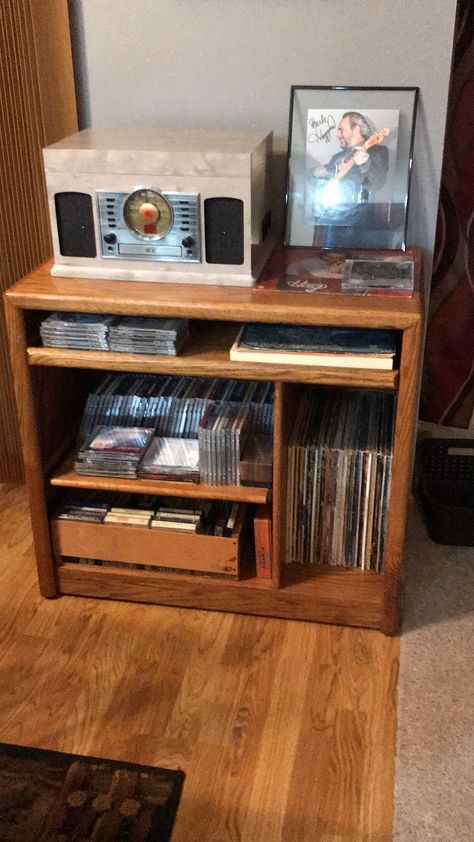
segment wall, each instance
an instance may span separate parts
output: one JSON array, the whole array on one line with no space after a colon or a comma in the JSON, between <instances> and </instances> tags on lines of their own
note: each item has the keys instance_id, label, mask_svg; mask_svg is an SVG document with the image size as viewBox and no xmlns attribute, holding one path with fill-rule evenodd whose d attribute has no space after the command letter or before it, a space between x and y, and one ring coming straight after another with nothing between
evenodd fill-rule
<instances>
[{"instance_id":1,"label":"wall","mask_svg":"<svg viewBox=\"0 0 474 842\"><path fill-rule=\"evenodd\" d=\"M76 63L82 94L80 98L82 125L158 123L164 126L273 130L279 155L275 183L281 211L291 85L419 86L421 94L417 125L408 242L433 250L456 0L351 0L158 0L143 0L139 3L121 0L69 0L74 23Z\"/></svg>"}]
</instances>

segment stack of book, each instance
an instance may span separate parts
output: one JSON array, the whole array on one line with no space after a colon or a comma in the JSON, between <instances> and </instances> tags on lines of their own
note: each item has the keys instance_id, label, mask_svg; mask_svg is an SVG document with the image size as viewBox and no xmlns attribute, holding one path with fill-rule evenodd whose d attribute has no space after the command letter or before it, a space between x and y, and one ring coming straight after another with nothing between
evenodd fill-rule
<instances>
[{"instance_id":1,"label":"stack of book","mask_svg":"<svg viewBox=\"0 0 474 842\"><path fill-rule=\"evenodd\" d=\"M137 427L100 427L90 435L78 452L74 467L77 473L84 475L127 477L137 477L138 465L150 443L154 433L153 429Z\"/></svg>"},{"instance_id":2,"label":"stack of book","mask_svg":"<svg viewBox=\"0 0 474 842\"><path fill-rule=\"evenodd\" d=\"M390 490L394 418L394 396L387 392L344 389L308 389L301 400L288 448L287 535L287 562L297 564L325 564L383 571L388 500Z\"/></svg>"},{"instance_id":3,"label":"stack of book","mask_svg":"<svg viewBox=\"0 0 474 842\"><path fill-rule=\"evenodd\" d=\"M164 437L154 437L138 468L138 477L147 479L200 482L200 470L199 447L197 439L191 439Z\"/></svg>"},{"instance_id":4,"label":"stack of book","mask_svg":"<svg viewBox=\"0 0 474 842\"><path fill-rule=\"evenodd\" d=\"M119 317L114 320L109 329L109 346L111 351L116 352L136 354L167 355L178 355L189 336L189 324L187 319L142 317Z\"/></svg>"},{"instance_id":5,"label":"stack of book","mask_svg":"<svg viewBox=\"0 0 474 842\"><path fill-rule=\"evenodd\" d=\"M199 449L199 464L201 481L209 485L236 485L240 483L240 455L243 448L249 427L249 407L245 404L238 407L223 405L214 405L203 417L200 423L198 435Z\"/></svg>"},{"instance_id":6,"label":"stack of book","mask_svg":"<svg viewBox=\"0 0 474 842\"><path fill-rule=\"evenodd\" d=\"M47 347L56 347L70 349L99 350L108 350L108 329L113 320L113 316L100 314L55 312L50 314L42 322L40 326L40 333L43 345Z\"/></svg>"},{"instance_id":7,"label":"stack of book","mask_svg":"<svg viewBox=\"0 0 474 842\"><path fill-rule=\"evenodd\" d=\"M230 352L230 359L237 361L277 364L386 369L393 369L396 346L396 332L391 330L356 328L322 327L276 324L248 324L243 326Z\"/></svg>"}]
</instances>

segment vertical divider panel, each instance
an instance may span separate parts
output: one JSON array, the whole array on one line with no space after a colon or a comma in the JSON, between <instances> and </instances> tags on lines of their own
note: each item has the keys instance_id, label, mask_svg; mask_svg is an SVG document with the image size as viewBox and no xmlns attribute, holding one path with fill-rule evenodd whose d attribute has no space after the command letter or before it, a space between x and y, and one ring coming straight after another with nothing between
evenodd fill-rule
<instances>
[{"instance_id":1,"label":"vertical divider panel","mask_svg":"<svg viewBox=\"0 0 474 842\"><path fill-rule=\"evenodd\" d=\"M275 587L280 587L282 580L282 574L286 556L286 546L287 524L286 520L288 479L287 472L287 448L295 417L295 409L298 395L303 387L299 384L276 382L275 387L274 455L273 478L273 580Z\"/></svg>"}]
</instances>

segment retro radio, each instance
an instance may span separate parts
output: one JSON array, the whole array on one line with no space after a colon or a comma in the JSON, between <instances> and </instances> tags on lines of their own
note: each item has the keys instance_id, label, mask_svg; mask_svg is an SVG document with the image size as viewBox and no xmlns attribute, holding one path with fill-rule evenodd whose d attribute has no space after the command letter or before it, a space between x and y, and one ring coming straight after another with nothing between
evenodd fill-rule
<instances>
[{"instance_id":1,"label":"retro radio","mask_svg":"<svg viewBox=\"0 0 474 842\"><path fill-rule=\"evenodd\" d=\"M52 274L59 276L252 286L274 244L271 230L270 191L270 163L272 134L195 131L166 131L150 128L122 128L100 128L81 131L46 148L44 158L54 250Z\"/></svg>"}]
</instances>

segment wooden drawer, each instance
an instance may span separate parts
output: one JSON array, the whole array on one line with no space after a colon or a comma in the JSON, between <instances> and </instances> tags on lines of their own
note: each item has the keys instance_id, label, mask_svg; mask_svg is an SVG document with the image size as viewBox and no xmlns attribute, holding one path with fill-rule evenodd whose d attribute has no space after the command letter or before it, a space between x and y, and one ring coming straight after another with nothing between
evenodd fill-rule
<instances>
[{"instance_id":1,"label":"wooden drawer","mask_svg":"<svg viewBox=\"0 0 474 842\"><path fill-rule=\"evenodd\" d=\"M218 574L238 578L243 554L245 513L241 508L232 536L221 537L124 525L91 523L69 520L51 519L53 549L56 556L87 558L122 563L143 564L155 567Z\"/></svg>"}]
</instances>

